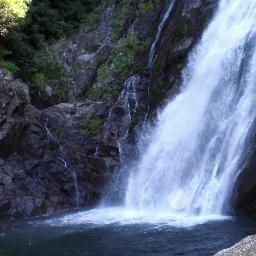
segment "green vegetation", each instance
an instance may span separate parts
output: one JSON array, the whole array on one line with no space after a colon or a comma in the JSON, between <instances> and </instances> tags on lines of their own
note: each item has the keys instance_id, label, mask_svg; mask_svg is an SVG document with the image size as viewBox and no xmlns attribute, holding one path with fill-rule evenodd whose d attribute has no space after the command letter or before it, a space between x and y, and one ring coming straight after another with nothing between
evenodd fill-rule
<instances>
[{"instance_id":1,"label":"green vegetation","mask_svg":"<svg viewBox=\"0 0 256 256\"><path fill-rule=\"evenodd\" d=\"M145 41L141 41L138 36L136 32L132 31L124 38L120 39L118 43L114 48L110 57L107 63L100 68L98 72L97 81L102 85L108 84L108 80L112 77L119 76L124 76L128 75L133 71L135 67L136 57L143 52L149 48L150 44L150 39Z\"/></svg>"},{"instance_id":2,"label":"green vegetation","mask_svg":"<svg viewBox=\"0 0 256 256\"><path fill-rule=\"evenodd\" d=\"M94 30L95 23L96 25L100 20L100 14L102 10L102 7L105 5L101 6L103 5L98 5L97 7L93 8L93 11L89 13L88 14L85 19L85 24L87 25L88 31L89 32Z\"/></svg>"},{"instance_id":3,"label":"green vegetation","mask_svg":"<svg viewBox=\"0 0 256 256\"><path fill-rule=\"evenodd\" d=\"M112 86L112 85L110 86L102 86L94 88L91 88L87 91L86 96L88 99L95 100L102 98L105 94L116 95L118 94L118 88L116 86Z\"/></svg>"},{"instance_id":4,"label":"green vegetation","mask_svg":"<svg viewBox=\"0 0 256 256\"><path fill-rule=\"evenodd\" d=\"M174 36L174 42L178 43L181 40L186 36L187 36L187 35L191 29L191 21L189 19L185 18L183 18L180 23L179 25L178 23L178 28Z\"/></svg>"},{"instance_id":5,"label":"green vegetation","mask_svg":"<svg viewBox=\"0 0 256 256\"><path fill-rule=\"evenodd\" d=\"M19 19L24 18L25 15L28 9L30 0L0 0L0 35L1 37L8 33L8 30L13 27L17 25L19 21Z\"/></svg>"},{"instance_id":6,"label":"green vegetation","mask_svg":"<svg viewBox=\"0 0 256 256\"><path fill-rule=\"evenodd\" d=\"M136 50L140 43L139 39L135 33L132 33L125 38L120 40L119 45L114 49L111 61L112 61L112 71L114 74L127 75L130 70L131 67L134 63L135 54Z\"/></svg>"},{"instance_id":7,"label":"green vegetation","mask_svg":"<svg viewBox=\"0 0 256 256\"><path fill-rule=\"evenodd\" d=\"M19 69L15 64L15 63L8 61L6 61L0 60L0 66L3 70L8 71L14 73L19 71Z\"/></svg>"},{"instance_id":8,"label":"green vegetation","mask_svg":"<svg viewBox=\"0 0 256 256\"><path fill-rule=\"evenodd\" d=\"M159 4L159 0L144 0L140 1L140 2L138 6L138 10L143 13L144 12L148 11L154 8L154 7L158 2Z\"/></svg>"},{"instance_id":9,"label":"green vegetation","mask_svg":"<svg viewBox=\"0 0 256 256\"><path fill-rule=\"evenodd\" d=\"M7 59L12 55L12 51L7 49L3 44L2 42L4 38L8 32L8 30L17 25L19 17L23 15L24 15L26 7L25 3L22 1L23 5L21 6L20 7L21 0L18 6L16 6L20 8L14 8L17 1L12 0L0 0L0 67L7 71L16 72L19 70L15 63Z\"/></svg>"},{"instance_id":10,"label":"green vegetation","mask_svg":"<svg viewBox=\"0 0 256 256\"><path fill-rule=\"evenodd\" d=\"M1 2L5 4L11 11L13 13L18 17L20 18L25 17L27 11L31 2L31 0L1 0Z\"/></svg>"},{"instance_id":11,"label":"green vegetation","mask_svg":"<svg viewBox=\"0 0 256 256\"><path fill-rule=\"evenodd\" d=\"M97 117L93 117L88 120L82 120L81 123L81 128L82 126L81 133L82 135L88 137L97 136L95 135L99 134L101 125L102 125L103 120L101 118Z\"/></svg>"},{"instance_id":12,"label":"green vegetation","mask_svg":"<svg viewBox=\"0 0 256 256\"><path fill-rule=\"evenodd\" d=\"M60 100L65 100L67 97L70 88L70 84L64 73L64 71L62 67L50 56L44 53L45 54L37 54L34 59L36 68L33 69L34 74L32 82L32 94L45 87L50 84L53 91L53 95Z\"/></svg>"},{"instance_id":13,"label":"green vegetation","mask_svg":"<svg viewBox=\"0 0 256 256\"><path fill-rule=\"evenodd\" d=\"M99 4L101 0L65 0L61 1L57 0L0 0L0 67L7 71L13 72L27 82L35 81L37 83L32 87L35 89L46 84L47 80L53 88L55 94L62 98L66 95L68 85L60 66L51 59L49 60L39 53L51 43L69 33L79 26L87 17ZM49 74L54 71L54 80ZM60 81L56 82L58 78Z\"/></svg>"},{"instance_id":14,"label":"green vegetation","mask_svg":"<svg viewBox=\"0 0 256 256\"><path fill-rule=\"evenodd\" d=\"M127 19L129 15L129 9L131 0L121 0L118 5L116 10L115 15L112 21L113 34L112 36L114 40L118 39L120 33L124 26Z\"/></svg>"},{"instance_id":15,"label":"green vegetation","mask_svg":"<svg viewBox=\"0 0 256 256\"><path fill-rule=\"evenodd\" d=\"M136 61L138 57L146 52L149 48L151 43L151 39L141 41L138 36L137 33L132 30L128 33L127 37L119 39L119 40L113 48L111 54L108 59L107 62L100 66L98 70L97 77L97 88L90 88L86 93L86 97L92 100L96 100L104 97L105 94L112 95L116 95L119 91L118 82L115 81L122 77L126 77L132 74L139 66ZM138 62L141 64L141 61Z\"/></svg>"},{"instance_id":16,"label":"green vegetation","mask_svg":"<svg viewBox=\"0 0 256 256\"><path fill-rule=\"evenodd\" d=\"M71 32L78 27L82 22L86 22L90 31L99 18L102 6L105 6L100 4L101 0L0 0L0 67L7 71L13 72L27 83L30 84L32 94L36 95L40 90L50 86L55 97L61 100L66 99L70 86L69 81L65 75L63 68L47 51L47 47L56 40ZM98 69L95 87L89 89L86 93L87 97L94 101L107 95L116 95L119 90L120 78L129 76L141 66L141 61L140 56L147 51L150 45L150 39L142 42L132 26L128 31L124 31L134 4L133 0L117 0L116 8L112 22L113 31L112 35L114 43L110 56L106 62ZM141 0L136 5L140 11L145 11L153 7L160 0ZM99 44L92 44L88 50L93 53L98 50ZM79 67L74 63L73 74L79 73Z\"/></svg>"},{"instance_id":17,"label":"green vegetation","mask_svg":"<svg viewBox=\"0 0 256 256\"><path fill-rule=\"evenodd\" d=\"M139 65L136 65L136 59L144 53L149 49L151 43L151 39L144 41L140 41L139 37L132 27L128 32L126 30L127 35L123 37L122 36L125 25L129 18L130 13L132 6L132 0L119 0L116 7L115 14L113 18L111 23L113 30L112 37L114 42L117 42L113 46L112 51L106 63L102 64L99 68L97 72L96 87L89 89L86 93L86 97L92 100L96 100L102 98L106 95L117 95L119 91L119 85L118 87L120 77L126 77L133 73ZM146 9L152 8L157 0L143 0L139 5L139 11ZM98 46L94 46L91 50L96 51Z\"/></svg>"}]
</instances>

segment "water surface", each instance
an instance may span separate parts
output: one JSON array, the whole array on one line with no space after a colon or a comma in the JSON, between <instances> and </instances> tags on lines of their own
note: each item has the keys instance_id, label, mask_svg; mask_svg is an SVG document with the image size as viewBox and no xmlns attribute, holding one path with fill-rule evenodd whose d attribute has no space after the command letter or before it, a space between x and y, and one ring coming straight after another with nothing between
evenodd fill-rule
<instances>
[{"instance_id":1,"label":"water surface","mask_svg":"<svg viewBox=\"0 0 256 256\"><path fill-rule=\"evenodd\" d=\"M115 221L109 219L106 212L101 215L94 211L81 212L50 218L39 218L29 221L12 221L0 223L0 255L5 256L114 256L168 256L172 255L203 256L211 255L224 248L229 247L243 238L248 235L254 234L256 229L256 220L237 219L211 220L207 223L202 223L188 220L186 225L186 220L173 221L159 217L156 221L145 220L145 222L133 219L134 221L129 220L126 216L118 221L119 215ZM89 219L93 216L95 217L89 223ZM100 222L99 216L102 216L102 221Z\"/></svg>"}]
</instances>

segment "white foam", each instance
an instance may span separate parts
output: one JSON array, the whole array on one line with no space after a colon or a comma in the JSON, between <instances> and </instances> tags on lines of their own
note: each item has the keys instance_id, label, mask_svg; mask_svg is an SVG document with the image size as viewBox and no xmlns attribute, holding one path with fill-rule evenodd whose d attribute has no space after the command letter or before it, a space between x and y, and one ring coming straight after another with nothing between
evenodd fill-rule
<instances>
[{"instance_id":1,"label":"white foam","mask_svg":"<svg viewBox=\"0 0 256 256\"><path fill-rule=\"evenodd\" d=\"M210 221L218 221L228 219L231 217L214 215L204 216L195 216L177 215L173 215L167 212L158 212L153 210L129 209L121 207L116 207L114 208L103 208L95 209L88 211L82 211L77 213L71 214L55 219L47 220L46 223L53 226L88 225L107 225L114 224L123 226L124 225L130 225L145 224L158 225L178 227L189 227L209 222Z\"/></svg>"}]
</instances>

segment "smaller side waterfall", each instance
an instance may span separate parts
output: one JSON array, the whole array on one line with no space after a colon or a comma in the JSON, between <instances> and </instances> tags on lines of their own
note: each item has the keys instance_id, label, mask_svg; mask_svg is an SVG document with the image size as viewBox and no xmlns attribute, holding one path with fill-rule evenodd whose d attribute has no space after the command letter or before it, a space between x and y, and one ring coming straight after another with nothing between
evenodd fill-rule
<instances>
[{"instance_id":1,"label":"smaller side waterfall","mask_svg":"<svg viewBox=\"0 0 256 256\"><path fill-rule=\"evenodd\" d=\"M137 83L140 78L139 75L134 75L127 79L127 80L125 83L125 85L123 91L122 91L118 100L118 102L122 103L123 105L127 106L130 118L131 120L131 116L134 111L135 113L138 106L138 98L137 87Z\"/></svg>"},{"instance_id":2,"label":"smaller side waterfall","mask_svg":"<svg viewBox=\"0 0 256 256\"><path fill-rule=\"evenodd\" d=\"M123 148L123 144L127 138L129 131L129 127L132 121L132 117L133 113L135 113L138 106L138 100L137 83L140 78L138 75L134 75L127 79L126 83L125 81L125 86L118 100L123 105L127 108L128 112L129 121L129 125L127 125L127 128L123 137L121 137L118 141L118 145L120 157L121 164L123 163L124 159Z\"/></svg>"},{"instance_id":3,"label":"smaller side waterfall","mask_svg":"<svg viewBox=\"0 0 256 256\"><path fill-rule=\"evenodd\" d=\"M164 27L168 19L169 18L173 8L175 1L176 0L171 0L171 1L167 10L158 28L158 31L155 39L151 47L149 55L148 66L150 68L152 68L155 58L155 54L157 45L160 39L161 34Z\"/></svg>"},{"instance_id":4,"label":"smaller side waterfall","mask_svg":"<svg viewBox=\"0 0 256 256\"><path fill-rule=\"evenodd\" d=\"M51 131L48 126L48 119L47 119L44 125L44 127L45 129L49 140L52 140L57 143L59 151L59 159L63 164L65 169L71 176L73 180L75 191L75 197L76 207L78 208L80 205L80 195L76 172L70 167L65 159L65 154L62 146L59 141L56 137Z\"/></svg>"},{"instance_id":5,"label":"smaller side waterfall","mask_svg":"<svg viewBox=\"0 0 256 256\"><path fill-rule=\"evenodd\" d=\"M74 182L75 189L76 193L75 192L76 198L75 198L76 200L76 207L78 208L80 205L80 194L78 185L77 176L76 172L74 171L72 171L72 174Z\"/></svg>"},{"instance_id":6,"label":"smaller side waterfall","mask_svg":"<svg viewBox=\"0 0 256 256\"><path fill-rule=\"evenodd\" d=\"M120 171L116 172L112 178L112 181L107 189L107 192L102 201L104 205L106 204L120 202L124 196L125 190L127 179L128 171L128 157L129 153L127 153L130 149L128 139L129 134L129 130L133 120L133 116L136 112L137 108L139 104L138 89L138 83L140 79L141 79L139 75L133 75L127 79L124 85L124 88L120 94L119 98L118 98L117 102L113 108L117 107L123 109L124 113L123 117L123 125L119 131L119 140L118 138L117 143L119 154L119 159L121 167ZM111 117L111 110L110 115Z\"/></svg>"},{"instance_id":7,"label":"smaller side waterfall","mask_svg":"<svg viewBox=\"0 0 256 256\"><path fill-rule=\"evenodd\" d=\"M121 101L125 103L123 104L128 104L130 113L131 115L131 112L135 112L137 107L138 107L138 99L137 84L138 80L139 82L140 76L138 75L134 75L130 77L129 77L125 83L125 86L120 96L118 101Z\"/></svg>"}]
</instances>

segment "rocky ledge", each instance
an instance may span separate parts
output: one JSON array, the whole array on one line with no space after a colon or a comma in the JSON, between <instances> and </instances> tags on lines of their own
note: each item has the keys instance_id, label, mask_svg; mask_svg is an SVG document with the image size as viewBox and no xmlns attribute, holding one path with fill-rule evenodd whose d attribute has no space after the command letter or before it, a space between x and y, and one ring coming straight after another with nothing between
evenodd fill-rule
<instances>
[{"instance_id":1,"label":"rocky ledge","mask_svg":"<svg viewBox=\"0 0 256 256\"><path fill-rule=\"evenodd\" d=\"M256 254L256 236L250 236L246 238L232 247L228 249L223 250L216 254L214 255L217 256L255 256Z\"/></svg>"}]
</instances>

